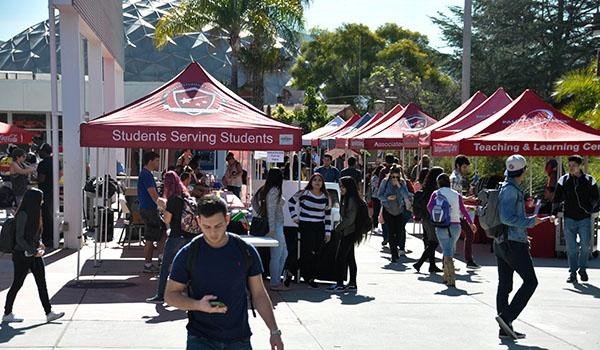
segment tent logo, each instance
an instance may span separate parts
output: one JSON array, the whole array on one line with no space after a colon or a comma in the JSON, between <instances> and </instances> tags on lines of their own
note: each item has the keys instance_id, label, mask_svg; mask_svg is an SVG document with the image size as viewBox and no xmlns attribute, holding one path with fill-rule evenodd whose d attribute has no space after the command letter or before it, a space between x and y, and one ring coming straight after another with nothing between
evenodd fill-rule
<instances>
[{"instance_id":1,"label":"tent logo","mask_svg":"<svg viewBox=\"0 0 600 350\"><path fill-rule=\"evenodd\" d=\"M207 82L202 84L190 82L178 84L166 92L163 96L163 107L170 111L178 113L183 113L194 116L217 113L221 108L224 102L219 95L217 90L212 84Z\"/></svg>"},{"instance_id":2,"label":"tent logo","mask_svg":"<svg viewBox=\"0 0 600 350\"><path fill-rule=\"evenodd\" d=\"M292 134L280 134L279 139L279 145L293 145L294 143L294 135Z\"/></svg>"},{"instance_id":3,"label":"tent logo","mask_svg":"<svg viewBox=\"0 0 600 350\"><path fill-rule=\"evenodd\" d=\"M554 114L551 110L545 109L537 109L526 113L526 118L531 119L540 119L549 121L553 119L554 118Z\"/></svg>"},{"instance_id":4,"label":"tent logo","mask_svg":"<svg viewBox=\"0 0 600 350\"><path fill-rule=\"evenodd\" d=\"M402 118L400 122L400 127L403 129L408 129L419 130L424 128L428 126L430 124L429 123L426 117L417 113L406 118Z\"/></svg>"}]
</instances>

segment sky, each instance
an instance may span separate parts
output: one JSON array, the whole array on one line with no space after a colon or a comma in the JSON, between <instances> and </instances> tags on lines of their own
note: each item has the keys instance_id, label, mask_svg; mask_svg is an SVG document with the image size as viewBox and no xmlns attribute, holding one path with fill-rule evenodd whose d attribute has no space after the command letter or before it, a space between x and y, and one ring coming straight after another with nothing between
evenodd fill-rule
<instances>
[{"instance_id":1,"label":"sky","mask_svg":"<svg viewBox=\"0 0 600 350\"><path fill-rule=\"evenodd\" d=\"M441 38L439 30L428 17L436 15L438 11L447 12L447 8L452 5L463 6L465 0L313 0L306 13L306 28L318 27L333 30L345 23L364 23L374 30L380 25L388 22L392 22L411 30L421 32L429 37L431 46L441 51L449 52ZM47 5L49 0L0 0L0 40L5 41L9 39L32 25L47 19L48 15Z\"/></svg>"}]
</instances>

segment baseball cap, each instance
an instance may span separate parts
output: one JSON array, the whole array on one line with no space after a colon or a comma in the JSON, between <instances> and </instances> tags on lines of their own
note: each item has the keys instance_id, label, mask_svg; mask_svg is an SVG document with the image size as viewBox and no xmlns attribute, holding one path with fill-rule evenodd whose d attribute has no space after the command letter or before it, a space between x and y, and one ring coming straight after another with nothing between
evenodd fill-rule
<instances>
[{"instance_id":1,"label":"baseball cap","mask_svg":"<svg viewBox=\"0 0 600 350\"><path fill-rule=\"evenodd\" d=\"M527 162L525 158L522 156L518 154L514 154L507 158L506 163L506 170L504 174L506 176L512 176L516 175L516 173L523 169L527 166Z\"/></svg>"}]
</instances>

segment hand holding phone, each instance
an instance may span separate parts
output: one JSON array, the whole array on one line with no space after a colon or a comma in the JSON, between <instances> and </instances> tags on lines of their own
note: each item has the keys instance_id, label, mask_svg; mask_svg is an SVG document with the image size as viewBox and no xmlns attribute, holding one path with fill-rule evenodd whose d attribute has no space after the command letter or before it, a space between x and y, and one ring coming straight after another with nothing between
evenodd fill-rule
<instances>
[{"instance_id":1,"label":"hand holding phone","mask_svg":"<svg viewBox=\"0 0 600 350\"><path fill-rule=\"evenodd\" d=\"M218 300L217 296L211 295L205 295L203 298L197 301L198 305L197 310L208 313L227 313L227 306L223 303Z\"/></svg>"}]
</instances>

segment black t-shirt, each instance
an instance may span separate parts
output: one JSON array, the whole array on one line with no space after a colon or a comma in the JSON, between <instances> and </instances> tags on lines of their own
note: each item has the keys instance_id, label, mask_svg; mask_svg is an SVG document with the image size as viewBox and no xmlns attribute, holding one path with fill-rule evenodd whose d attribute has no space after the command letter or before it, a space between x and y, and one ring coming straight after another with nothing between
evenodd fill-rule
<instances>
[{"instance_id":1,"label":"black t-shirt","mask_svg":"<svg viewBox=\"0 0 600 350\"><path fill-rule=\"evenodd\" d=\"M41 175L45 175L45 179L44 182L39 182L38 185L39 189L43 191L47 196L52 194L53 187L52 164L52 159L53 158L49 157L44 159L38 164L37 168L38 178L40 174Z\"/></svg>"},{"instance_id":2,"label":"black t-shirt","mask_svg":"<svg viewBox=\"0 0 600 350\"><path fill-rule=\"evenodd\" d=\"M184 206L184 201L182 197L173 195L169 197L167 202L166 209L168 212L172 214L172 218L170 224L170 235L179 235L183 234L181 227L181 221L182 213Z\"/></svg>"},{"instance_id":3,"label":"black t-shirt","mask_svg":"<svg viewBox=\"0 0 600 350\"><path fill-rule=\"evenodd\" d=\"M340 172L340 178L342 177L349 176L353 178L357 184L358 186L362 180L362 172L359 170L353 167L349 167L344 169Z\"/></svg>"}]
</instances>

